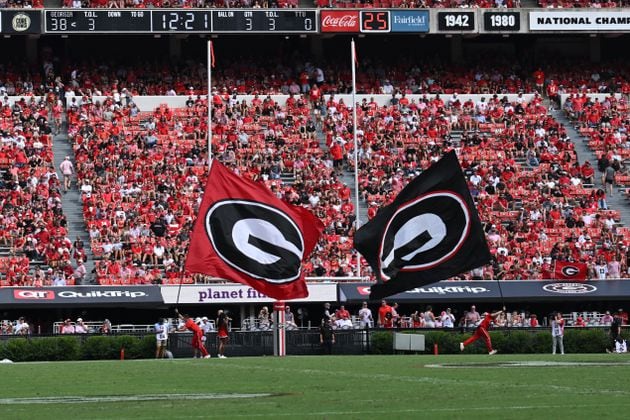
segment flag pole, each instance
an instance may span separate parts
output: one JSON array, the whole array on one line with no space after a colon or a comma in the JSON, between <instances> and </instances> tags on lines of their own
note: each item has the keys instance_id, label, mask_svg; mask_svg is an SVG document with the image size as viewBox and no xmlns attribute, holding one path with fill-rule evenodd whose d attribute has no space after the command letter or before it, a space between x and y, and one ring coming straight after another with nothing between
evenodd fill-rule
<instances>
[{"instance_id":1,"label":"flag pole","mask_svg":"<svg viewBox=\"0 0 630 420\"><path fill-rule=\"evenodd\" d=\"M212 92L212 68L214 64L214 54L212 40L208 41L207 61L208 93L207 97L208 103L208 140L207 138L208 146L207 145L208 152L208 166L210 169L212 158Z\"/></svg>"},{"instance_id":2,"label":"flag pole","mask_svg":"<svg viewBox=\"0 0 630 420\"><path fill-rule=\"evenodd\" d=\"M352 76L352 93L353 125L354 160L355 194L355 234L361 225L360 220L359 207L360 203L359 194L358 169L358 150L357 127L356 84L356 67L357 61L354 38L351 42L351 54ZM357 252L357 277L361 277L361 265L360 256Z\"/></svg>"}]
</instances>

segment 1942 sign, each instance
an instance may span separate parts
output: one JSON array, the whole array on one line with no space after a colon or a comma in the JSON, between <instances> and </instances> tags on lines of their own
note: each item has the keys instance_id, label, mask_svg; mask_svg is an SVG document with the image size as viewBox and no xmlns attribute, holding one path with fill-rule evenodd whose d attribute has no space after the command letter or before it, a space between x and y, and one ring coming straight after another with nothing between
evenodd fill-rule
<instances>
[{"instance_id":1,"label":"1942 sign","mask_svg":"<svg viewBox=\"0 0 630 420\"><path fill-rule=\"evenodd\" d=\"M475 28L475 12L452 12L438 12L437 14L439 31L473 31Z\"/></svg>"}]
</instances>

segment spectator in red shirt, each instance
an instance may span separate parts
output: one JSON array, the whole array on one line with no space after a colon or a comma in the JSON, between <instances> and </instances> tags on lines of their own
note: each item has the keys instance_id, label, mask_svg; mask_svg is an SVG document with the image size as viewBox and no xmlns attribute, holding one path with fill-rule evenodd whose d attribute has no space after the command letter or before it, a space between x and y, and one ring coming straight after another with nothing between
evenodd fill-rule
<instances>
[{"instance_id":1,"label":"spectator in red shirt","mask_svg":"<svg viewBox=\"0 0 630 420\"><path fill-rule=\"evenodd\" d=\"M378 313L378 326L383 327L388 320L387 319L387 314L389 313L391 317L392 311L392 307L387 304L386 300L382 300L381 305L379 308Z\"/></svg>"},{"instance_id":2,"label":"spectator in red shirt","mask_svg":"<svg viewBox=\"0 0 630 420\"><path fill-rule=\"evenodd\" d=\"M580 316L578 316L575 322L574 326L577 327L586 327L586 323L584 319Z\"/></svg>"},{"instance_id":3,"label":"spectator in red shirt","mask_svg":"<svg viewBox=\"0 0 630 420\"><path fill-rule=\"evenodd\" d=\"M339 309L336 311L335 318L337 319L341 319L345 320L346 319L350 319L350 315L348 310L346 310L344 305L341 305Z\"/></svg>"},{"instance_id":4,"label":"spectator in red shirt","mask_svg":"<svg viewBox=\"0 0 630 420\"><path fill-rule=\"evenodd\" d=\"M195 359L200 352L202 357L207 359L211 357L207 351L203 342L202 338L204 334L203 330L199 327L189 315L185 314L180 314L176 309L176 313L181 320L184 321L184 325L178 331L183 331L190 330L193 334L192 341L192 345L194 353Z\"/></svg>"}]
</instances>

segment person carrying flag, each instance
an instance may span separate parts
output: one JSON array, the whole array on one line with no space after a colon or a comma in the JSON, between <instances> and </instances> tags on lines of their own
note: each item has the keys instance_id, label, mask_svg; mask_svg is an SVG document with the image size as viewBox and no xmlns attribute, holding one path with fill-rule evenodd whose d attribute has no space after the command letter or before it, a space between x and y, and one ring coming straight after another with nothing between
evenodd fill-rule
<instances>
[{"instance_id":1,"label":"person carrying flag","mask_svg":"<svg viewBox=\"0 0 630 420\"><path fill-rule=\"evenodd\" d=\"M193 333L192 342L192 346L194 351L194 355L196 358L197 352L201 353L202 357L206 359L211 357L206 349L202 339L204 333L202 330L194 321L189 315L185 314L180 314L177 308L175 311L177 315L185 324L178 330L183 331L189 330Z\"/></svg>"},{"instance_id":2,"label":"person carrying flag","mask_svg":"<svg viewBox=\"0 0 630 420\"><path fill-rule=\"evenodd\" d=\"M483 339L485 341L488 351L489 355L493 355L498 352L492 348L492 344L490 336L488 330L492 321L497 317L504 312L505 308L503 310L492 313L486 312L483 314L483 318L475 331L472 336L465 341L460 343L460 350L463 351L465 347L471 344L479 339Z\"/></svg>"}]
</instances>

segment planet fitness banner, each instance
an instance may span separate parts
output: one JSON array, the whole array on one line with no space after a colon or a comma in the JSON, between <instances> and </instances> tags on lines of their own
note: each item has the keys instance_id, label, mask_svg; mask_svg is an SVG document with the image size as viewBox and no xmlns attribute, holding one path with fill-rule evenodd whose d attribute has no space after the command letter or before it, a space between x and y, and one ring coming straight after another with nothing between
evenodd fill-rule
<instances>
[{"instance_id":1,"label":"planet fitness banner","mask_svg":"<svg viewBox=\"0 0 630 420\"><path fill-rule=\"evenodd\" d=\"M182 286L179 295L179 304L225 304L230 303L234 304L249 303L270 303L275 300L257 291L250 286L238 284L210 284L203 286ZM337 285L333 283L321 284L317 284L307 283L309 296L301 299L292 300L298 302L333 302L337 301ZM178 286L164 286L160 289L165 304L177 304Z\"/></svg>"}]
</instances>

